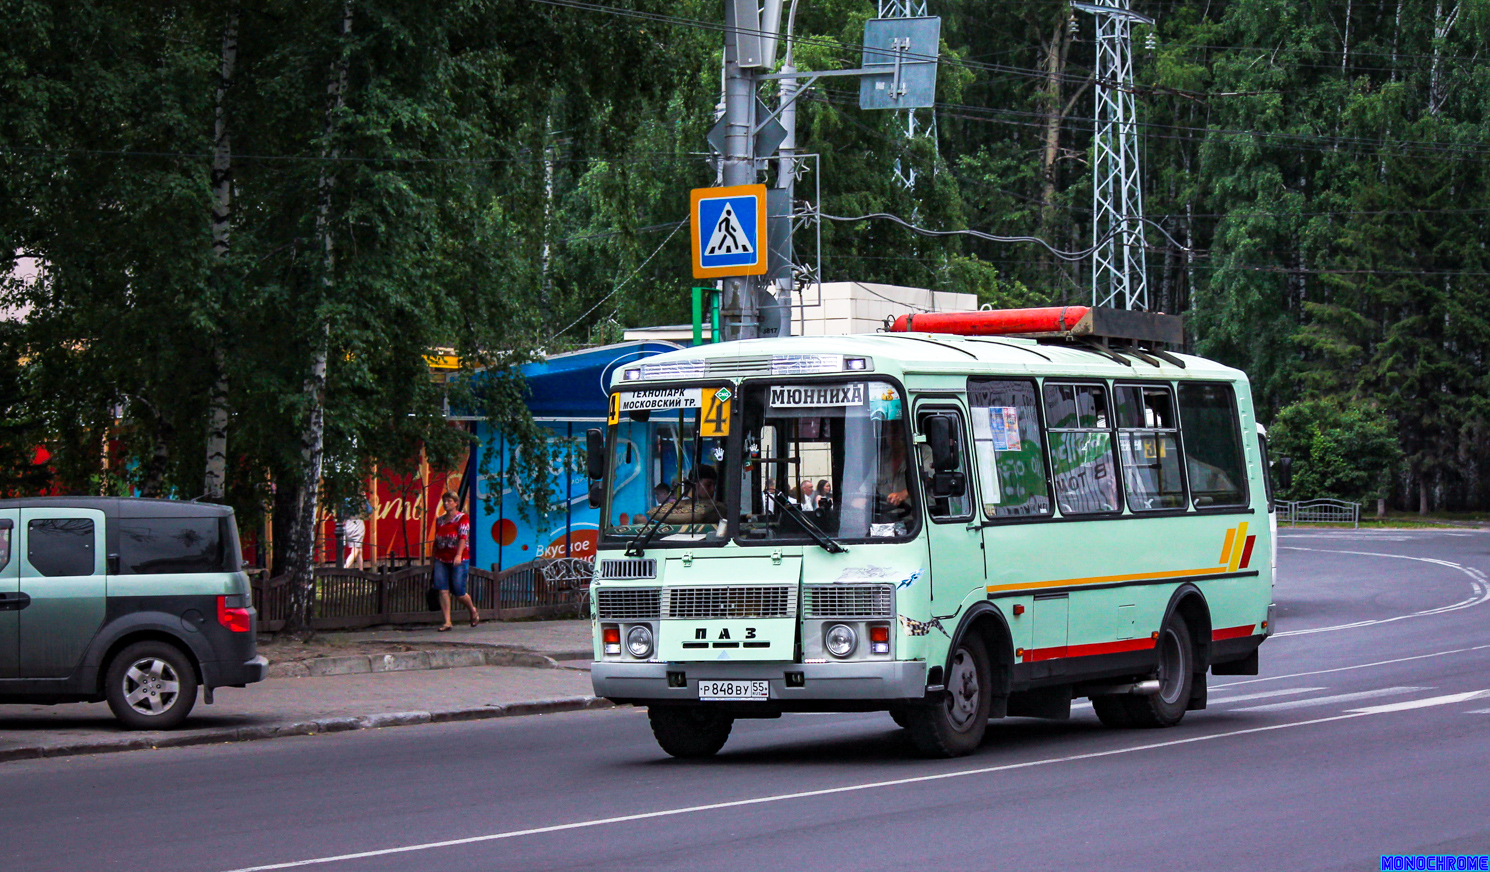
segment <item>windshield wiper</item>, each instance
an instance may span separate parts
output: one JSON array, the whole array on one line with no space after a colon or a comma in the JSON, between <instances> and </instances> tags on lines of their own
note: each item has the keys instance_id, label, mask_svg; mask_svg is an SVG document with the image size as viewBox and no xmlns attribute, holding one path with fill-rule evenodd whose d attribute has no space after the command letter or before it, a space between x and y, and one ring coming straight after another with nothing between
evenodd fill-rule
<instances>
[{"instance_id":1,"label":"windshield wiper","mask_svg":"<svg viewBox=\"0 0 1490 872\"><path fill-rule=\"evenodd\" d=\"M843 545L818 527L800 507L787 499L783 498L779 502L782 509L794 514L804 529L816 543L830 553L845 553L848 549Z\"/></svg>"},{"instance_id":2,"label":"windshield wiper","mask_svg":"<svg viewBox=\"0 0 1490 872\"><path fill-rule=\"evenodd\" d=\"M669 492L668 499L654 510L655 516L649 516L650 522L629 541L624 554L628 557L639 557L644 556L644 548L660 529L663 519L667 516L669 508L680 495L680 488L682 481L681 476L678 481Z\"/></svg>"}]
</instances>

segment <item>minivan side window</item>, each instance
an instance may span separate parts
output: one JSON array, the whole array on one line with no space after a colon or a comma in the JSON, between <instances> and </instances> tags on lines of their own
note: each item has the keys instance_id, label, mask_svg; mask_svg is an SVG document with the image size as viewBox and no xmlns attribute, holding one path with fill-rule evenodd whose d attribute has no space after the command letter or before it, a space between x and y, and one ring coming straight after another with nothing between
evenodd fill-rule
<instances>
[{"instance_id":1,"label":"minivan side window","mask_svg":"<svg viewBox=\"0 0 1490 872\"><path fill-rule=\"evenodd\" d=\"M1185 508L1185 493L1178 441L1179 433L1172 392L1167 385L1117 385L1115 391L1119 432L1118 436L1128 508L1135 512Z\"/></svg>"},{"instance_id":2,"label":"minivan side window","mask_svg":"<svg viewBox=\"0 0 1490 872\"><path fill-rule=\"evenodd\" d=\"M0 520L0 571L9 566L11 555L12 529L13 525L11 519Z\"/></svg>"},{"instance_id":3,"label":"minivan side window","mask_svg":"<svg viewBox=\"0 0 1490 872\"><path fill-rule=\"evenodd\" d=\"M1113 447L1112 422L1105 385L1056 383L1048 381L1043 385L1052 470L1058 505L1063 515L1103 514L1121 512Z\"/></svg>"},{"instance_id":4,"label":"minivan side window","mask_svg":"<svg viewBox=\"0 0 1490 872\"><path fill-rule=\"evenodd\" d=\"M93 575L95 571L94 522L90 519L74 518L30 520L27 527L27 560L43 576L48 577Z\"/></svg>"},{"instance_id":5,"label":"minivan side window","mask_svg":"<svg viewBox=\"0 0 1490 872\"><path fill-rule=\"evenodd\" d=\"M968 386L975 462L982 486L983 512L988 519L1050 515L1051 507L1035 383L1027 380L970 380Z\"/></svg>"},{"instance_id":6,"label":"minivan side window","mask_svg":"<svg viewBox=\"0 0 1490 872\"><path fill-rule=\"evenodd\" d=\"M1246 478L1238 416L1232 387L1227 384L1181 383L1179 387L1180 422L1193 505L1200 509L1247 504Z\"/></svg>"},{"instance_id":7,"label":"minivan side window","mask_svg":"<svg viewBox=\"0 0 1490 872\"><path fill-rule=\"evenodd\" d=\"M216 517L173 517L164 518L120 519L119 524L120 569L123 574L160 574L214 572L224 572L224 554L220 520Z\"/></svg>"}]
</instances>

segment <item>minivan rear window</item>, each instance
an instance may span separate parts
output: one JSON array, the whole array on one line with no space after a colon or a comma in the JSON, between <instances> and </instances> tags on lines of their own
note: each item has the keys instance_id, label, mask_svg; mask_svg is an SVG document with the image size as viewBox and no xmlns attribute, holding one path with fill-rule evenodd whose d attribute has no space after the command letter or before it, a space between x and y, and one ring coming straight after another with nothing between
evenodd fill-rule
<instances>
[{"instance_id":1,"label":"minivan rear window","mask_svg":"<svg viewBox=\"0 0 1490 872\"><path fill-rule=\"evenodd\" d=\"M231 571L226 568L220 519L216 517L178 517L170 518L120 519L120 568L123 574L169 574Z\"/></svg>"}]
</instances>

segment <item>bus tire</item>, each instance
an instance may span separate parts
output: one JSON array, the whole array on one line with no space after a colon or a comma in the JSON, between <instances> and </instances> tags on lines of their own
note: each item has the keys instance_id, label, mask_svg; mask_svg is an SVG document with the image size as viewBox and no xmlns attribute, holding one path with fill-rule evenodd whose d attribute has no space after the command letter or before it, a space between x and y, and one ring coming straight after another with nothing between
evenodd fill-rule
<instances>
[{"instance_id":1,"label":"bus tire","mask_svg":"<svg viewBox=\"0 0 1490 872\"><path fill-rule=\"evenodd\" d=\"M1159 664L1157 676L1161 686L1159 694L1127 697L1126 702L1132 725L1140 727L1169 727L1177 725L1182 719L1189 705L1194 676L1195 656L1188 627L1184 619L1177 614L1172 614L1161 630L1157 642Z\"/></svg>"},{"instance_id":2,"label":"bus tire","mask_svg":"<svg viewBox=\"0 0 1490 872\"><path fill-rule=\"evenodd\" d=\"M902 706L893 706L888 709L888 713L896 725L902 728L908 728L910 723L908 712L906 707Z\"/></svg>"},{"instance_id":3,"label":"bus tire","mask_svg":"<svg viewBox=\"0 0 1490 872\"><path fill-rule=\"evenodd\" d=\"M727 714L701 706L667 706L649 708L648 715L651 728L655 738L662 750L674 757L688 759L713 756L724 746L731 732L734 718Z\"/></svg>"},{"instance_id":4,"label":"bus tire","mask_svg":"<svg viewBox=\"0 0 1490 872\"><path fill-rule=\"evenodd\" d=\"M920 754L932 757L952 757L968 755L978 748L986 730L991 702L992 672L982 638L975 633L967 633L960 640L947 672L946 689L941 698L932 704L906 708L907 726L912 743Z\"/></svg>"},{"instance_id":5,"label":"bus tire","mask_svg":"<svg viewBox=\"0 0 1490 872\"><path fill-rule=\"evenodd\" d=\"M1134 726L1129 704L1133 699L1123 696L1098 696L1091 699L1094 711L1101 723L1108 728L1119 729L1128 728Z\"/></svg>"}]
</instances>

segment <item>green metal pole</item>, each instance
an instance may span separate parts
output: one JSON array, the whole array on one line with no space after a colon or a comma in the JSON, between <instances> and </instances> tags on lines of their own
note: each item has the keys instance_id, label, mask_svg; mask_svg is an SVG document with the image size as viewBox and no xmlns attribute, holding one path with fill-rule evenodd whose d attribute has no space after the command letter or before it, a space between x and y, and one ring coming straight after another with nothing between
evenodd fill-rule
<instances>
[{"instance_id":1,"label":"green metal pole","mask_svg":"<svg viewBox=\"0 0 1490 872\"><path fill-rule=\"evenodd\" d=\"M711 289L695 286L692 290L693 339L694 346L703 344L702 335L703 309L703 292Z\"/></svg>"},{"instance_id":2,"label":"green metal pole","mask_svg":"<svg viewBox=\"0 0 1490 872\"><path fill-rule=\"evenodd\" d=\"M721 341L720 326L720 314L721 306L720 291L712 289L711 302L712 325L711 342L717 342Z\"/></svg>"}]
</instances>

